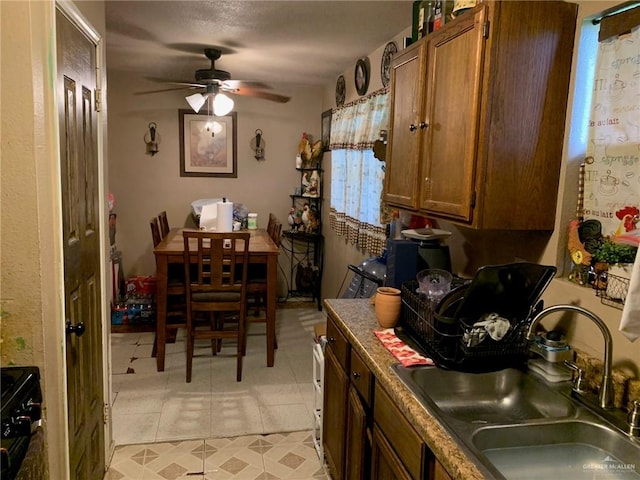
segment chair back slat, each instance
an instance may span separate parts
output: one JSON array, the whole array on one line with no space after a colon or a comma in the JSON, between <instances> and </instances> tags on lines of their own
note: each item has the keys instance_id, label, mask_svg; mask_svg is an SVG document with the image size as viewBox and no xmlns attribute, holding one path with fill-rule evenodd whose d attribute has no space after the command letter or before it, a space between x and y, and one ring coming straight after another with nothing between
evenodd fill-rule
<instances>
[{"instance_id":1,"label":"chair back slat","mask_svg":"<svg viewBox=\"0 0 640 480\"><path fill-rule=\"evenodd\" d=\"M159 225L160 227L160 231L162 238L166 237L170 230L166 211L162 211L158 216Z\"/></svg>"},{"instance_id":2,"label":"chair back slat","mask_svg":"<svg viewBox=\"0 0 640 480\"><path fill-rule=\"evenodd\" d=\"M188 290L199 293L232 292L242 293L246 289L248 258L248 250L250 234L246 232L218 233L210 232L184 231L183 235L184 241L184 252L185 274ZM189 266L193 265L193 271Z\"/></svg>"},{"instance_id":3,"label":"chair back slat","mask_svg":"<svg viewBox=\"0 0 640 480\"><path fill-rule=\"evenodd\" d=\"M273 228L271 235L270 235L273 242L279 247L281 242L282 223L278 221L277 220Z\"/></svg>"},{"instance_id":4,"label":"chair back slat","mask_svg":"<svg viewBox=\"0 0 640 480\"><path fill-rule=\"evenodd\" d=\"M160 232L158 223L158 219L155 217L150 220L150 225L152 237L153 244L154 248L161 242L162 238Z\"/></svg>"}]
</instances>

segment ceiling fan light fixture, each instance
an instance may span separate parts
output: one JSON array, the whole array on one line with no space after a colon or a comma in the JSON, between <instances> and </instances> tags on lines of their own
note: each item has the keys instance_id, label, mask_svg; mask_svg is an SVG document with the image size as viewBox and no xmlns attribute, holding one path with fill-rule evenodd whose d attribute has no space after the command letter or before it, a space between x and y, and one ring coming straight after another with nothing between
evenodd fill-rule
<instances>
[{"instance_id":1,"label":"ceiling fan light fixture","mask_svg":"<svg viewBox=\"0 0 640 480\"><path fill-rule=\"evenodd\" d=\"M205 103L206 99L206 96L200 93L198 93L185 97L187 101L196 114L199 111Z\"/></svg>"},{"instance_id":2,"label":"ceiling fan light fixture","mask_svg":"<svg viewBox=\"0 0 640 480\"><path fill-rule=\"evenodd\" d=\"M234 107L234 103L232 99L223 93L219 93L215 95L213 102L213 111L216 116L224 116L228 114Z\"/></svg>"}]
</instances>

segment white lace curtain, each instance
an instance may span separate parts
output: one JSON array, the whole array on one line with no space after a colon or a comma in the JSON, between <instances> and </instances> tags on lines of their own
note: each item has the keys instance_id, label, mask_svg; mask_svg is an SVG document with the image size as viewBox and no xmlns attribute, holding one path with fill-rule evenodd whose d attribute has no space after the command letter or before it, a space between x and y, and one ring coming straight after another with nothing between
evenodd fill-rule
<instances>
[{"instance_id":1,"label":"white lace curtain","mask_svg":"<svg viewBox=\"0 0 640 480\"><path fill-rule=\"evenodd\" d=\"M584 176L584 218L600 220L603 234L616 237L624 235L640 227L637 221L640 204L640 80L638 74L640 67L640 7L603 19L600 29L592 105L588 126L588 142Z\"/></svg>"},{"instance_id":2,"label":"white lace curtain","mask_svg":"<svg viewBox=\"0 0 640 480\"><path fill-rule=\"evenodd\" d=\"M374 157L372 148L382 129L386 129L388 124L388 90L382 89L333 111L332 115L330 147L332 151L331 158L332 164L331 173L330 226L338 235L346 236L351 243L374 255L380 255L385 245L385 227L380 223L382 190L384 175L384 163Z\"/></svg>"}]
</instances>

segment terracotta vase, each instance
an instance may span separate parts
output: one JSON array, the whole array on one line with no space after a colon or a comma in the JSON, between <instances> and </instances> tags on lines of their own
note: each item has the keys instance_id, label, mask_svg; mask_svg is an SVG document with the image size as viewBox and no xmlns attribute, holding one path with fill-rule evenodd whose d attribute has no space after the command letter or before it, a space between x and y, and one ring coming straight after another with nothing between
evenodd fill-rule
<instances>
[{"instance_id":1,"label":"terracotta vase","mask_svg":"<svg viewBox=\"0 0 640 480\"><path fill-rule=\"evenodd\" d=\"M399 320L401 308L401 291L398 289L390 287L378 287L375 299L375 312L379 325L383 328L393 328Z\"/></svg>"}]
</instances>

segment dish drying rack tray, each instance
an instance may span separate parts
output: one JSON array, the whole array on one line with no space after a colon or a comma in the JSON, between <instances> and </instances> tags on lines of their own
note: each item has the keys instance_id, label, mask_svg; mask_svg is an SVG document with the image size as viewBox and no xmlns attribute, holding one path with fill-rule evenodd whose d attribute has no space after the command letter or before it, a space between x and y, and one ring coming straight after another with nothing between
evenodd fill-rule
<instances>
[{"instance_id":1,"label":"dish drying rack tray","mask_svg":"<svg viewBox=\"0 0 640 480\"><path fill-rule=\"evenodd\" d=\"M479 330L464 320L435 314L426 295L417 293L418 281L410 281L403 284L401 288L402 307L398 333L409 338L411 344L416 345L439 366L455 370L483 370L492 369L498 362L501 368L526 361L529 346L526 336L529 323L522 319L514 323L503 338L497 342L488 336L481 339Z\"/></svg>"}]
</instances>

